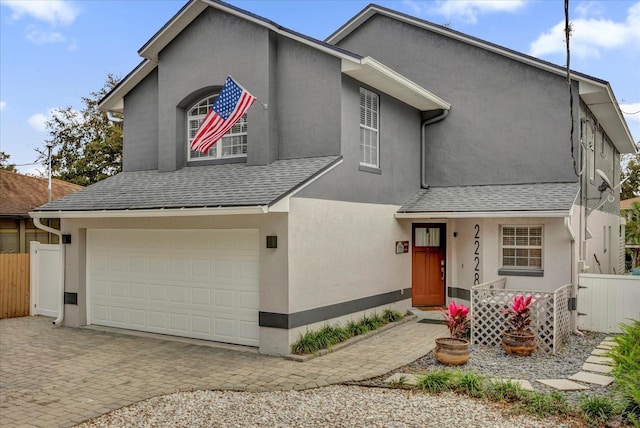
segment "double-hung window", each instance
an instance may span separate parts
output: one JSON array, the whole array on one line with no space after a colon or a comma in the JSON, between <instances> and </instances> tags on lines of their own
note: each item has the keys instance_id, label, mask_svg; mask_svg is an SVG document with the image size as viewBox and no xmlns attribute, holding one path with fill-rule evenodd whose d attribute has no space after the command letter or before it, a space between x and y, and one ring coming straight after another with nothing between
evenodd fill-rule
<instances>
[{"instance_id":1,"label":"double-hung window","mask_svg":"<svg viewBox=\"0 0 640 428\"><path fill-rule=\"evenodd\" d=\"M527 225L521 226L503 225L501 228L501 249L502 267L501 271L513 271L516 276L518 271L524 274L528 273L541 276L543 267L543 227L540 225ZM508 274L505 272L499 272L499 274Z\"/></svg>"},{"instance_id":2,"label":"double-hung window","mask_svg":"<svg viewBox=\"0 0 640 428\"><path fill-rule=\"evenodd\" d=\"M360 88L360 165L379 169L379 99L378 95L364 88Z\"/></svg>"},{"instance_id":3,"label":"double-hung window","mask_svg":"<svg viewBox=\"0 0 640 428\"><path fill-rule=\"evenodd\" d=\"M247 157L247 118L246 113L221 139L205 153L195 151L190 148L193 140L202 121L212 106L218 94L214 94L197 102L187 110L187 138L189 155L188 157L189 161L198 160L204 160Z\"/></svg>"}]
</instances>

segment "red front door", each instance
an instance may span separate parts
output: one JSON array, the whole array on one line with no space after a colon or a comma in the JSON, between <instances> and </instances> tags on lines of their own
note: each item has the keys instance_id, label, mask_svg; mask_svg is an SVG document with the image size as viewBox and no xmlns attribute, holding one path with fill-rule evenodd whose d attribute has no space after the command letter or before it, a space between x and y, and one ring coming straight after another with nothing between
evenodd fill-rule
<instances>
[{"instance_id":1,"label":"red front door","mask_svg":"<svg viewBox=\"0 0 640 428\"><path fill-rule=\"evenodd\" d=\"M413 224L412 268L412 303L414 307L425 306L443 306L445 302L445 258L446 224Z\"/></svg>"}]
</instances>

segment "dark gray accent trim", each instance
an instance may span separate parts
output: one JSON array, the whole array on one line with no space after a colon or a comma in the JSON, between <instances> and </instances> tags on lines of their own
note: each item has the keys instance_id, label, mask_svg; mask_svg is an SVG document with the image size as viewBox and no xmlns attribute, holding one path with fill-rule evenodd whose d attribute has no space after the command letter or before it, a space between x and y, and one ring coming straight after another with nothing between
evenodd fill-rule
<instances>
[{"instance_id":1,"label":"dark gray accent trim","mask_svg":"<svg viewBox=\"0 0 640 428\"><path fill-rule=\"evenodd\" d=\"M77 293L68 292L64 292L64 303L67 304L77 305Z\"/></svg>"},{"instance_id":2,"label":"dark gray accent trim","mask_svg":"<svg viewBox=\"0 0 640 428\"><path fill-rule=\"evenodd\" d=\"M359 165L359 171L367 172L372 173L378 174L382 174L382 172L380 168L371 167L362 165Z\"/></svg>"},{"instance_id":3,"label":"dark gray accent trim","mask_svg":"<svg viewBox=\"0 0 640 428\"><path fill-rule=\"evenodd\" d=\"M292 329L298 327L357 312L402 300L411 298L411 288L407 288L390 292L326 306L290 314L286 314L269 312L259 312L259 326L286 329Z\"/></svg>"},{"instance_id":4,"label":"dark gray accent trim","mask_svg":"<svg viewBox=\"0 0 640 428\"><path fill-rule=\"evenodd\" d=\"M539 277L544 277L544 270L520 270L512 269L514 270L508 269L498 269L498 275L507 276L516 276Z\"/></svg>"},{"instance_id":5,"label":"dark gray accent trim","mask_svg":"<svg viewBox=\"0 0 640 428\"><path fill-rule=\"evenodd\" d=\"M470 291L471 290L454 287L448 287L447 291L449 299L450 298L458 298L470 301L471 299Z\"/></svg>"}]
</instances>

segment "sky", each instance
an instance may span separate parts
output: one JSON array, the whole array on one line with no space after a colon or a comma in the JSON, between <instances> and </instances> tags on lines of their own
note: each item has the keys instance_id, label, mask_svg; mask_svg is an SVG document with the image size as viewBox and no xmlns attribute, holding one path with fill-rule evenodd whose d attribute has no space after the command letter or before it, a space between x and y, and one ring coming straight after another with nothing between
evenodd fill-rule
<instances>
[{"instance_id":1,"label":"sky","mask_svg":"<svg viewBox=\"0 0 640 428\"><path fill-rule=\"evenodd\" d=\"M18 165L19 172L39 175L46 170L40 165L33 165L37 157L36 148L43 148L49 136L44 124L53 110L70 106L75 109L83 108L82 98L102 87L109 73L123 78L142 60L136 52L185 4L187 0L17 0L0 0L0 150L10 155L10 162ZM562 66L565 64L564 30L564 4L562 0L363 0L229 0L231 4L268 19L292 30L323 40L371 2L393 9ZM640 0L618 0L584 1L570 0L570 18L573 30L570 44L572 69L609 82L625 116L634 140L640 140ZM427 88L436 94L438 88Z\"/></svg>"}]
</instances>

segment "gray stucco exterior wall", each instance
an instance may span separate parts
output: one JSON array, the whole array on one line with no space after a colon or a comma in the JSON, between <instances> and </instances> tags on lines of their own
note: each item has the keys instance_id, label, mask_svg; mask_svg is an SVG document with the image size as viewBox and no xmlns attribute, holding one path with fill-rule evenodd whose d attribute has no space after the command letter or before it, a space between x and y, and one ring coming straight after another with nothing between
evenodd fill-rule
<instances>
[{"instance_id":1,"label":"gray stucco exterior wall","mask_svg":"<svg viewBox=\"0 0 640 428\"><path fill-rule=\"evenodd\" d=\"M125 97L123 141L123 171L148 170L158 169L158 77L157 70L154 70Z\"/></svg>"},{"instance_id":2,"label":"gray stucco exterior wall","mask_svg":"<svg viewBox=\"0 0 640 428\"><path fill-rule=\"evenodd\" d=\"M341 81L340 60L318 50L281 36L278 45L278 58L277 65L278 87L277 103L279 115L278 126L280 139L279 157L283 159L335 155L340 155L340 125L341 115L340 93Z\"/></svg>"},{"instance_id":3,"label":"gray stucco exterior wall","mask_svg":"<svg viewBox=\"0 0 640 428\"><path fill-rule=\"evenodd\" d=\"M343 163L331 172L314 183L298 195L302 197L366 203L402 205L408 197L420 188L420 128L421 120L419 111L385 94L368 87L349 77L342 76L342 135L341 140ZM380 168L378 172L361 171L359 167L360 155L360 99L359 90L362 86L379 94L379 124Z\"/></svg>"},{"instance_id":4,"label":"gray stucco exterior wall","mask_svg":"<svg viewBox=\"0 0 640 428\"><path fill-rule=\"evenodd\" d=\"M562 77L435 33L382 16L376 15L339 43L340 47L374 57L452 104L452 109L447 119L427 128L427 162L426 176L428 185L438 186L577 181L572 165L569 140L570 119L567 106L568 94L566 82ZM575 122L577 128L577 93L576 91ZM577 136L573 141L577 151Z\"/></svg>"}]
</instances>

